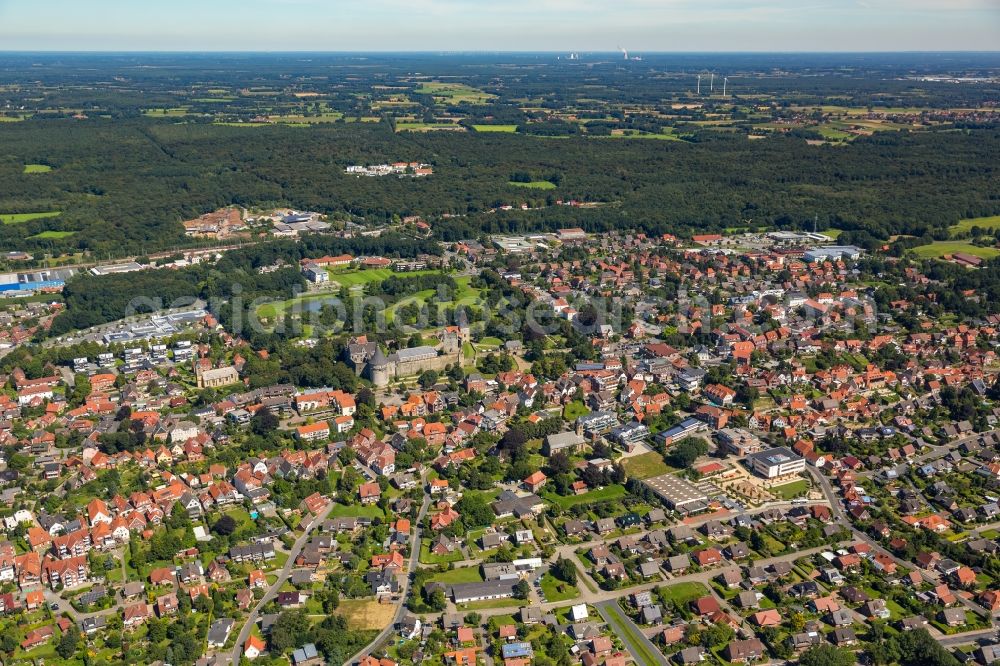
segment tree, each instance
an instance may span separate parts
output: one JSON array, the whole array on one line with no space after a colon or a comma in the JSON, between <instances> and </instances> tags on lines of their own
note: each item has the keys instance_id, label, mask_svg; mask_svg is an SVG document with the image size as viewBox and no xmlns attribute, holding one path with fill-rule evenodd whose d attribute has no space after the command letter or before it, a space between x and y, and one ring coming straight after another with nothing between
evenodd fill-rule
<instances>
[{"instance_id":1,"label":"tree","mask_svg":"<svg viewBox=\"0 0 1000 666\"><path fill-rule=\"evenodd\" d=\"M80 630L74 622L62 636L56 648L57 653L64 659L68 659L74 655L78 647L80 640Z\"/></svg>"},{"instance_id":2,"label":"tree","mask_svg":"<svg viewBox=\"0 0 1000 666\"><path fill-rule=\"evenodd\" d=\"M567 558L559 557L551 567L550 572L558 579L570 585L577 585L578 572L575 565L571 559Z\"/></svg>"},{"instance_id":3,"label":"tree","mask_svg":"<svg viewBox=\"0 0 1000 666\"><path fill-rule=\"evenodd\" d=\"M260 436L266 436L275 431L279 425L279 419L270 409L265 407L258 410L252 418L250 424L252 432Z\"/></svg>"},{"instance_id":4,"label":"tree","mask_svg":"<svg viewBox=\"0 0 1000 666\"><path fill-rule=\"evenodd\" d=\"M810 648L801 655L799 662L801 666L854 666L855 662L855 655L851 652L828 644L824 644Z\"/></svg>"},{"instance_id":5,"label":"tree","mask_svg":"<svg viewBox=\"0 0 1000 666\"><path fill-rule=\"evenodd\" d=\"M437 371L433 370L425 370L418 378L418 382L422 388L426 390L432 387L437 383L439 375Z\"/></svg>"},{"instance_id":6,"label":"tree","mask_svg":"<svg viewBox=\"0 0 1000 666\"><path fill-rule=\"evenodd\" d=\"M271 648L278 653L300 645L306 642L311 625L308 617L302 609L281 611L270 633Z\"/></svg>"},{"instance_id":7,"label":"tree","mask_svg":"<svg viewBox=\"0 0 1000 666\"><path fill-rule=\"evenodd\" d=\"M682 469L688 469L698 457L703 455L708 452L708 447L704 440L697 438L687 438L671 448L666 457L667 464Z\"/></svg>"},{"instance_id":8,"label":"tree","mask_svg":"<svg viewBox=\"0 0 1000 666\"><path fill-rule=\"evenodd\" d=\"M523 600L528 598L530 591L530 586L526 580L522 579L514 586L513 590L515 598Z\"/></svg>"},{"instance_id":9,"label":"tree","mask_svg":"<svg viewBox=\"0 0 1000 666\"><path fill-rule=\"evenodd\" d=\"M230 536L237 530L237 523L230 515L225 514L212 525L212 531L222 536Z\"/></svg>"},{"instance_id":10,"label":"tree","mask_svg":"<svg viewBox=\"0 0 1000 666\"><path fill-rule=\"evenodd\" d=\"M481 527L492 524L495 518L495 513L494 513L486 495L478 492L466 492L456 504L456 510L461 514L463 523L469 528Z\"/></svg>"}]
</instances>

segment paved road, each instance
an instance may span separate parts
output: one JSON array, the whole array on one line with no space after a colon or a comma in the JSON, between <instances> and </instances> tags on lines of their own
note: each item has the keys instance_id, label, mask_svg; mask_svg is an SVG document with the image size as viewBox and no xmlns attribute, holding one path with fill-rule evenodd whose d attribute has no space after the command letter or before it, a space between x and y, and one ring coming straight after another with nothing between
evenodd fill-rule
<instances>
[{"instance_id":1,"label":"paved road","mask_svg":"<svg viewBox=\"0 0 1000 666\"><path fill-rule=\"evenodd\" d=\"M230 663L238 664L242 655L243 646L248 638L262 608L277 595L280 589L290 576L291 571L295 565L295 560L308 540L313 530L325 520L334 507L332 500L321 513L315 516L295 542L289 552L289 556L281 570L278 572L276 581L268 588L264 595L253 608L247 617L239 634L231 656Z\"/></svg>"},{"instance_id":2,"label":"paved road","mask_svg":"<svg viewBox=\"0 0 1000 666\"><path fill-rule=\"evenodd\" d=\"M609 600L594 604L604 620L614 631L626 646L638 666L670 666L669 662L659 649L646 637L641 630L617 605L617 600Z\"/></svg>"},{"instance_id":3,"label":"paved road","mask_svg":"<svg viewBox=\"0 0 1000 666\"><path fill-rule=\"evenodd\" d=\"M406 613L406 601L412 577L416 570L420 553L421 525L431 503L431 497L429 493L425 493L425 497L420 509L417 519L413 524L411 535L411 552L409 566L403 584L397 610L391 622L367 645L345 663L350 664L357 663L363 657L380 645L394 633L396 625L402 620Z\"/></svg>"},{"instance_id":4,"label":"paved road","mask_svg":"<svg viewBox=\"0 0 1000 666\"><path fill-rule=\"evenodd\" d=\"M899 566L918 571L925 581L937 585L944 582L938 572L918 568L911 562L901 559L886 549L877 541L864 532L855 528L848 515L843 509L842 503L835 493L828 479L824 475L812 468L807 468L809 472L819 484L825 495L830 502L835 517L849 527L855 537L869 545L876 553L884 554L890 558ZM991 618L991 613L979 604L960 596L956 595L957 599L967 608L983 618Z\"/></svg>"}]
</instances>

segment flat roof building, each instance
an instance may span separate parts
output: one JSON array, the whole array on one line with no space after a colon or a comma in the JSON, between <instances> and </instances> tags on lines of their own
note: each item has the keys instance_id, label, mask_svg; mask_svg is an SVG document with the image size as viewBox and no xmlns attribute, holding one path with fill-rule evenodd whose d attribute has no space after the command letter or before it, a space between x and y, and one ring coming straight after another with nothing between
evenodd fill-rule
<instances>
[{"instance_id":1,"label":"flat roof building","mask_svg":"<svg viewBox=\"0 0 1000 666\"><path fill-rule=\"evenodd\" d=\"M644 480L643 483L665 502L668 507L681 513L693 513L706 509L708 505L708 496L691 483L673 474L668 473Z\"/></svg>"},{"instance_id":2,"label":"flat roof building","mask_svg":"<svg viewBox=\"0 0 1000 666\"><path fill-rule=\"evenodd\" d=\"M763 451L747 455L746 461L751 470L756 474L764 478L773 478L803 472L805 468L805 459L786 447L776 447Z\"/></svg>"}]
</instances>

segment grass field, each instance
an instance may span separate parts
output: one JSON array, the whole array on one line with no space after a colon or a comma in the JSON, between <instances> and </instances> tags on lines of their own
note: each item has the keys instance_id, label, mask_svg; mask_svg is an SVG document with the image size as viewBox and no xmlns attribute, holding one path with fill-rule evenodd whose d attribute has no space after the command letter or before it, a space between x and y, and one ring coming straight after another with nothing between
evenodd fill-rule
<instances>
[{"instance_id":1,"label":"grass field","mask_svg":"<svg viewBox=\"0 0 1000 666\"><path fill-rule=\"evenodd\" d=\"M509 185L526 188L545 190L555 189L557 187L554 183L547 181L541 181L521 182L509 181Z\"/></svg>"},{"instance_id":2,"label":"grass field","mask_svg":"<svg viewBox=\"0 0 1000 666\"><path fill-rule=\"evenodd\" d=\"M977 226L983 229L993 230L1000 227L1000 214L995 216L965 219L961 220L958 224L950 226L950 230L954 233L962 233L971 231L972 228Z\"/></svg>"},{"instance_id":3,"label":"grass field","mask_svg":"<svg viewBox=\"0 0 1000 666\"><path fill-rule=\"evenodd\" d=\"M541 588L545 595L547 602L557 602L570 600L579 596L579 589L575 586L571 585L559 580L549 573L546 573L541 580Z\"/></svg>"},{"instance_id":4,"label":"grass field","mask_svg":"<svg viewBox=\"0 0 1000 666\"><path fill-rule=\"evenodd\" d=\"M498 347L503 345L503 341L499 338L486 336L481 339L478 344L485 346L489 346Z\"/></svg>"},{"instance_id":5,"label":"grass field","mask_svg":"<svg viewBox=\"0 0 1000 666\"><path fill-rule=\"evenodd\" d=\"M672 468L665 462L663 456L656 452L651 452L622 459L621 463L629 478L644 479L656 476L670 472Z\"/></svg>"},{"instance_id":6,"label":"grass field","mask_svg":"<svg viewBox=\"0 0 1000 666\"><path fill-rule=\"evenodd\" d=\"M798 480L790 483L772 487L768 490L775 496L787 500L805 494L809 488L808 482L804 480Z\"/></svg>"},{"instance_id":7,"label":"grass field","mask_svg":"<svg viewBox=\"0 0 1000 666\"><path fill-rule=\"evenodd\" d=\"M599 606L602 615L614 633L623 639L628 639L628 643L635 652L632 656L638 666L655 666L663 661L663 656L652 652L634 624L629 621L616 603Z\"/></svg>"},{"instance_id":8,"label":"grass field","mask_svg":"<svg viewBox=\"0 0 1000 666\"><path fill-rule=\"evenodd\" d=\"M47 212L21 213L16 213L0 214L0 221L4 224L16 224L30 220L56 217L60 215L62 211L49 211Z\"/></svg>"},{"instance_id":9,"label":"grass field","mask_svg":"<svg viewBox=\"0 0 1000 666\"><path fill-rule=\"evenodd\" d=\"M462 567L434 574L430 579L432 581L450 584L472 582L481 582L483 579L479 567Z\"/></svg>"},{"instance_id":10,"label":"grass field","mask_svg":"<svg viewBox=\"0 0 1000 666\"><path fill-rule=\"evenodd\" d=\"M527 605L526 601L513 598L508 598L504 599L497 599L477 601L460 604L456 604L457 609L463 611L483 610L497 608L518 608L522 606Z\"/></svg>"},{"instance_id":11,"label":"grass field","mask_svg":"<svg viewBox=\"0 0 1000 666\"><path fill-rule=\"evenodd\" d=\"M472 127L478 132L485 133L516 133L518 125L473 125Z\"/></svg>"},{"instance_id":12,"label":"grass field","mask_svg":"<svg viewBox=\"0 0 1000 666\"><path fill-rule=\"evenodd\" d=\"M466 132L465 128L455 123L435 123L413 122L397 122L396 127L396 132L409 131L417 131L421 132L432 131L459 131Z\"/></svg>"},{"instance_id":13,"label":"grass field","mask_svg":"<svg viewBox=\"0 0 1000 666\"><path fill-rule=\"evenodd\" d=\"M953 254L957 252L965 253L987 259L1000 256L1000 250L988 247L979 247L967 242L959 241L936 241L928 245L916 247L912 251L915 255L921 258L940 258L947 254Z\"/></svg>"},{"instance_id":14,"label":"grass field","mask_svg":"<svg viewBox=\"0 0 1000 666\"><path fill-rule=\"evenodd\" d=\"M337 269L333 269L328 271L331 280L341 285L349 287L362 286L374 282L380 282L392 276L412 276L439 272L434 270L424 270L401 273L394 271L388 267L383 269L369 269L345 271Z\"/></svg>"},{"instance_id":15,"label":"grass field","mask_svg":"<svg viewBox=\"0 0 1000 666\"><path fill-rule=\"evenodd\" d=\"M467 103L472 104L484 104L495 98L495 96L467 85L459 83L445 83L436 81L423 83L413 91L417 94L432 95L436 102L455 104Z\"/></svg>"},{"instance_id":16,"label":"grass field","mask_svg":"<svg viewBox=\"0 0 1000 666\"><path fill-rule=\"evenodd\" d=\"M329 517L356 517L385 518L384 512L378 506L370 505L365 506L357 505L346 505L335 503L330 513Z\"/></svg>"},{"instance_id":17,"label":"grass field","mask_svg":"<svg viewBox=\"0 0 1000 666\"><path fill-rule=\"evenodd\" d=\"M661 587L659 593L662 600L669 601L676 601L682 604L686 604L696 599L709 593L708 588L703 584L699 582L685 582Z\"/></svg>"},{"instance_id":18,"label":"grass field","mask_svg":"<svg viewBox=\"0 0 1000 666\"><path fill-rule=\"evenodd\" d=\"M355 630L380 630L386 627L392 620L396 611L396 606L392 604L383 604L373 600L342 599L335 613L346 618L350 629Z\"/></svg>"},{"instance_id":19,"label":"grass field","mask_svg":"<svg viewBox=\"0 0 1000 666\"><path fill-rule=\"evenodd\" d=\"M27 174L38 173L46 173L51 171L52 167L48 165L38 164L26 164L23 172Z\"/></svg>"},{"instance_id":20,"label":"grass field","mask_svg":"<svg viewBox=\"0 0 1000 666\"><path fill-rule=\"evenodd\" d=\"M573 421L579 417L590 413L590 411L582 401L578 400L574 400L566 404L563 410L563 418L568 421Z\"/></svg>"},{"instance_id":21,"label":"grass field","mask_svg":"<svg viewBox=\"0 0 1000 666\"><path fill-rule=\"evenodd\" d=\"M578 505L617 499L623 497L627 494L623 485L615 484L596 490L590 491L581 495L575 495L561 496L553 494L545 494L545 498L565 509Z\"/></svg>"},{"instance_id":22,"label":"grass field","mask_svg":"<svg viewBox=\"0 0 1000 666\"><path fill-rule=\"evenodd\" d=\"M62 239L74 235L76 231L65 231L47 230L29 237L32 239Z\"/></svg>"}]
</instances>

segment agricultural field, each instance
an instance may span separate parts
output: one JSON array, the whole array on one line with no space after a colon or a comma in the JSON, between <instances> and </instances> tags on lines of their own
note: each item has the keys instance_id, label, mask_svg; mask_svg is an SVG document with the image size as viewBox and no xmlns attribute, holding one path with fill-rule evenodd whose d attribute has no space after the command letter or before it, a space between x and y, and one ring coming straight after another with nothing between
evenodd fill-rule
<instances>
[{"instance_id":1,"label":"agricultural field","mask_svg":"<svg viewBox=\"0 0 1000 666\"><path fill-rule=\"evenodd\" d=\"M40 164L25 164L23 173L27 174L42 173L46 173L52 171L52 167L48 165Z\"/></svg>"},{"instance_id":2,"label":"agricultural field","mask_svg":"<svg viewBox=\"0 0 1000 666\"><path fill-rule=\"evenodd\" d=\"M938 258L958 252L965 253L986 259L993 258L1000 255L1000 250L989 247L979 247L967 242L959 241L937 241L930 244L914 248L912 251L917 257L924 258Z\"/></svg>"},{"instance_id":3,"label":"agricultural field","mask_svg":"<svg viewBox=\"0 0 1000 666\"><path fill-rule=\"evenodd\" d=\"M484 104L495 98L495 96L465 84L457 83L425 82L413 91L417 94L432 95L437 103L458 104L464 103L475 104Z\"/></svg>"},{"instance_id":4,"label":"agricultural field","mask_svg":"<svg viewBox=\"0 0 1000 666\"><path fill-rule=\"evenodd\" d=\"M396 125L397 132L410 131L420 132L439 131L459 131L464 132L467 130L464 127L454 123L435 123L413 122L398 122Z\"/></svg>"},{"instance_id":5,"label":"agricultural field","mask_svg":"<svg viewBox=\"0 0 1000 666\"><path fill-rule=\"evenodd\" d=\"M548 190L554 189L557 187L554 183L547 181L539 181L523 182L509 181L509 185L520 187L533 189Z\"/></svg>"},{"instance_id":6,"label":"agricultural field","mask_svg":"<svg viewBox=\"0 0 1000 666\"><path fill-rule=\"evenodd\" d=\"M483 125L478 124L472 126L477 132L484 133L516 133L518 126L513 124Z\"/></svg>"},{"instance_id":7,"label":"agricultural field","mask_svg":"<svg viewBox=\"0 0 1000 666\"><path fill-rule=\"evenodd\" d=\"M994 216L965 219L961 220L956 224L950 227L951 233L970 233L973 227L978 227L983 229L992 231L1000 227L1000 214Z\"/></svg>"},{"instance_id":8,"label":"agricultural field","mask_svg":"<svg viewBox=\"0 0 1000 666\"><path fill-rule=\"evenodd\" d=\"M8 213L4 214L0 213L0 221L4 224L16 224L36 219L51 218L59 216L62 211L51 211L47 212L23 213Z\"/></svg>"},{"instance_id":9,"label":"agricultural field","mask_svg":"<svg viewBox=\"0 0 1000 666\"><path fill-rule=\"evenodd\" d=\"M48 230L28 237L32 239L61 239L69 237L75 234L75 231L66 231Z\"/></svg>"},{"instance_id":10,"label":"agricultural field","mask_svg":"<svg viewBox=\"0 0 1000 666\"><path fill-rule=\"evenodd\" d=\"M386 627L392 620L398 607L392 604L383 604L375 600L342 599L335 613L341 615L347 619L349 628L353 630L380 630Z\"/></svg>"}]
</instances>

